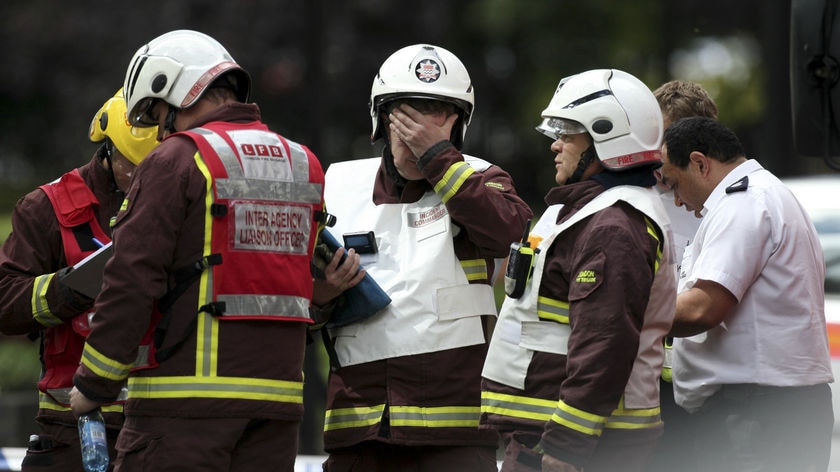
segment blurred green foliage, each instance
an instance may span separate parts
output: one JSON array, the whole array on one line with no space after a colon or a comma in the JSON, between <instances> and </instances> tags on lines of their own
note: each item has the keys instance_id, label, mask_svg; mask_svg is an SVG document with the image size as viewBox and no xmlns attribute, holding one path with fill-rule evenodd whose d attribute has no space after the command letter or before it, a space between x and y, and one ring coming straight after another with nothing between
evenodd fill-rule
<instances>
[{"instance_id":1,"label":"blurred green foliage","mask_svg":"<svg viewBox=\"0 0 840 472\"><path fill-rule=\"evenodd\" d=\"M13 391L28 390L33 391L38 381L40 372L39 351L39 343L23 337L0 337L0 393Z\"/></svg>"},{"instance_id":2,"label":"blurred green foliage","mask_svg":"<svg viewBox=\"0 0 840 472\"><path fill-rule=\"evenodd\" d=\"M11 218L10 214L2 214L0 217L0 244L7 238L11 231L12 227L11 222Z\"/></svg>"}]
</instances>

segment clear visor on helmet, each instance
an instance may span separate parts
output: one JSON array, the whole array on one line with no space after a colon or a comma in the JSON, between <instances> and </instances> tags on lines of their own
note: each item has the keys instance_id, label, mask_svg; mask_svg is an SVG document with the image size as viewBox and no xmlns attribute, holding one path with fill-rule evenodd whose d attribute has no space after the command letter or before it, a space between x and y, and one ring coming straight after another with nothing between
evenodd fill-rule
<instances>
[{"instance_id":1,"label":"clear visor on helmet","mask_svg":"<svg viewBox=\"0 0 840 472\"><path fill-rule=\"evenodd\" d=\"M575 121L554 117L546 117L539 126L536 127L536 130L550 138L555 140L560 138L563 135L569 135L586 133L587 129L581 124Z\"/></svg>"},{"instance_id":2,"label":"clear visor on helmet","mask_svg":"<svg viewBox=\"0 0 840 472\"><path fill-rule=\"evenodd\" d=\"M132 114L127 117L132 126L140 128L145 128L158 126L158 122L151 116L151 112L158 99L150 97L146 97L139 101L137 105L135 106Z\"/></svg>"}]
</instances>

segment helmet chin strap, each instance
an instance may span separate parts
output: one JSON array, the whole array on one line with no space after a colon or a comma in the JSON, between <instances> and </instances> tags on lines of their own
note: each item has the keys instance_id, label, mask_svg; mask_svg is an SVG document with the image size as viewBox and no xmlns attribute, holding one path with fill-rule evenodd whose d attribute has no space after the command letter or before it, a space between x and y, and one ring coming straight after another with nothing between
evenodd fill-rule
<instances>
[{"instance_id":1,"label":"helmet chin strap","mask_svg":"<svg viewBox=\"0 0 840 472\"><path fill-rule=\"evenodd\" d=\"M579 182L584 172L597 157L597 153L593 144L582 153L578 166L572 175L565 181L564 185Z\"/></svg>"},{"instance_id":2,"label":"helmet chin strap","mask_svg":"<svg viewBox=\"0 0 840 472\"><path fill-rule=\"evenodd\" d=\"M177 131L174 126L175 114L177 110L176 108L170 105L168 109L167 115L164 124L164 130L170 133L174 133Z\"/></svg>"},{"instance_id":3,"label":"helmet chin strap","mask_svg":"<svg viewBox=\"0 0 840 472\"><path fill-rule=\"evenodd\" d=\"M114 145L110 140L107 136L97 152L97 155L102 165L108 172L110 179L111 186L113 191L120 191L116 179L113 167L112 149L114 149Z\"/></svg>"}]
</instances>

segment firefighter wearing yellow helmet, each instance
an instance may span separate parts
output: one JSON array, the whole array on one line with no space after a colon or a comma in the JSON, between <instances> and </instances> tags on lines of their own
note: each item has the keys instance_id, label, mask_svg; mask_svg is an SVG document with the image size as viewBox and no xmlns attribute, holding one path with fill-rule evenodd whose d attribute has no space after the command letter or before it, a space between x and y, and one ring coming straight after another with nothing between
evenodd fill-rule
<instances>
[{"instance_id":1,"label":"firefighter wearing yellow helmet","mask_svg":"<svg viewBox=\"0 0 840 472\"><path fill-rule=\"evenodd\" d=\"M69 393L73 384L72 377L79 362L92 315L93 299L68 287L61 281L69 268L110 241L111 232L109 221L117 212L124 198L124 190L135 167L157 143L155 129L133 130L125 118L125 103L120 90L97 111L92 121L89 135L92 142L101 143L89 162L30 192L19 200L12 214L13 230L0 249L0 285L3 295L0 299L0 332L7 335L27 335L42 342L42 376L38 383L39 409L36 418L39 428L30 438L29 447L23 462L23 470L62 471L82 471L82 463L76 423L70 408ZM108 441L113 459L117 434L123 422L122 397L101 407L108 429Z\"/></svg>"},{"instance_id":2,"label":"firefighter wearing yellow helmet","mask_svg":"<svg viewBox=\"0 0 840 472\"><path fill-rule=\"evenodd\" d=\"M134 167L138 165L158 143L157 138L157 127L146 128L132 127L126 116L126 105L122 88L102 106L92 119L89 129L89 137L92 142L103 143L98 156L105 162L106 167L111 170L115 185L124 192L127 188Z\"/></svg>"}]
</instances>

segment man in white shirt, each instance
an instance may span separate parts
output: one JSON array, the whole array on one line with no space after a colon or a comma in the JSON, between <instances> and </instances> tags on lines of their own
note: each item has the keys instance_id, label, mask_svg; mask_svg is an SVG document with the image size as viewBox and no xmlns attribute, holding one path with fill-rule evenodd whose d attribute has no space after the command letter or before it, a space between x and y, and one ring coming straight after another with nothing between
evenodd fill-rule
<instances>
[{"instance_id":1,"label":"man in white shirt","mask_svg":"<svg viewBox=\"0 0 840 472\"><path fill-rule=\"evenodd\" d=\"M747 159L737 136L714 119L695 117L676 122L665 132L661 181L676 193L676 200L703 217L693 242L686 250L681 269L675 319L671 333L675 337L673 374L676 403L695 415L698 422L695 450L699 470L825 471L829 461L833 415L828 383L832 381L824 312L824 259L816 231L805 211L786 187L755 160Z\"/></svg>"},{"instance_id":2,"label":"man in white shirt","mask_svg":"<svg viewBox=\"0 0 840 472\"><path fill-rule=\"evenodd\" d=\"M675 403L672 381L671 356L673 340L670 336L665 339L665 362L660 383L660 402L662 418L665 425L664 432L651 459L647 472L673 472L676 463L685 468L685 459L692 449L692 445L695 429L692 423L691 415ZM718 115L717 107L711 96L700 84L685 80L676 79L664 83L653 91L662 112L664 130L672 123L686 117L703 116L716 119ZM682 260L685 249L693 239L701 220L693 211L689 211L675 200L675 195L660 183L657 187L663 200L670 219L677 270ZM685 472L691 472L691 469L681 469Z\"/></svg>"}]
</instances>

